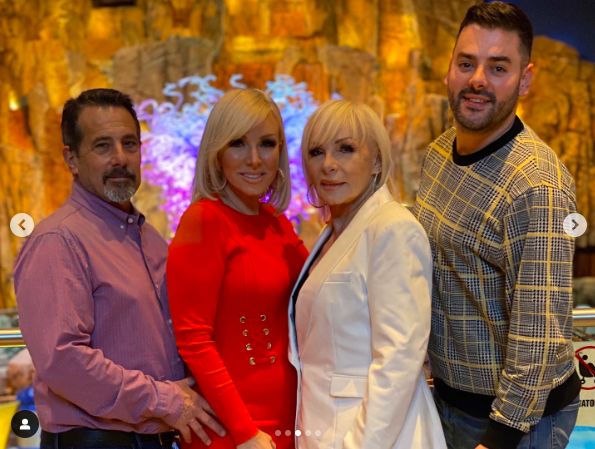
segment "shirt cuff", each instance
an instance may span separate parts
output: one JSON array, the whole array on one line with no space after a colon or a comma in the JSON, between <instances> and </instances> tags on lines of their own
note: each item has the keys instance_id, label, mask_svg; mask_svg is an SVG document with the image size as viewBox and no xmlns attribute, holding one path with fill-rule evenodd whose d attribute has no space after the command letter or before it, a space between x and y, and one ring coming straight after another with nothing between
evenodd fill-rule
<instances>
[{"instance_id":1,"label":"shirt cuff","mask_svg":"<svg viewBox=\"0 0 595 449\"><path fill-rule=\"evenodd\" d=\"M182 390L173 382L168 381L164 382L158 382L156 383L158 394L158 404L155 412L155 416L161 419L170 426L173 426L180 418L182 414L184 406L184 396Z\"/></svg>"},{"instance_id":2,"label":"shirt cuff","mask_svg":"<svg viewBox=\"0 0 595 449\"><path fill-rule=\"evenodd\" d=\"M525 434L523 431L508 426L499 422L490 419L488 427L480 442L480 444L489 449L515 449L518 445Z\"/></svg>"}]
</instances>

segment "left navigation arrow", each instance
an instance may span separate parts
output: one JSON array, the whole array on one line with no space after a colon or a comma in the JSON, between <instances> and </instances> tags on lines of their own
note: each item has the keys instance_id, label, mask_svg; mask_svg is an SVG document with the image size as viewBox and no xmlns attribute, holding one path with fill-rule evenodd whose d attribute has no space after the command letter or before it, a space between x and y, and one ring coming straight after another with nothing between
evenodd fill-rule
<instances>
[{"instance_id":1,"label":"left navigation arrow","mask_svg":"<svg viewBox=\"0 0 595 449\"><path fill-rule=\"evenodd\" d=\"M12 217L10 224L10 228L14 235L18 237L27 237L32 233L35 226L33 219L27 214L23 213L19 213Z\"/></svg>"}]
</instances>

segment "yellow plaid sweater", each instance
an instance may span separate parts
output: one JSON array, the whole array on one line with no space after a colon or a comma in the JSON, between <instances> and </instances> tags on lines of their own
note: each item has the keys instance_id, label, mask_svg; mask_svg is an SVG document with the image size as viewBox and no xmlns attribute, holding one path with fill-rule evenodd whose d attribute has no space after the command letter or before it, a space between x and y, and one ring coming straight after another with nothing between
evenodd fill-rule
<instances>
[{"instance_id":1,"label":"yellow plaid sweater","mask_svg":"<svg viewBox=\"0 0 595 449\"><path fill-rule=\"evenodd\" d=\"M563 231L563 219L576 210L573 180L554 152L517 118L510 132L476 155L461 156L456 153L456 129L450 129L430 145L423 163L419 191L414 213L427 232L434 256L432 329L429 350L433 374L448 386L457 390L494 397L489 417L494 421L524 432L541 419L550 391L567 381L574 371L572 342L572 263L575 241Z\"/></svg>"}]
</instances>

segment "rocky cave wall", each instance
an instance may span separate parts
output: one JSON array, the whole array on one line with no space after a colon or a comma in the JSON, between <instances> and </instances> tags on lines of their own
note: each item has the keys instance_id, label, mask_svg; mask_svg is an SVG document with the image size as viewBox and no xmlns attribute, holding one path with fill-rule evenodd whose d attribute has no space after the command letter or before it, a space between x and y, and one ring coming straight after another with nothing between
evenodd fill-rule
<instances>
[{"instance_id":1,"label":"rocky cave wall","mask_svg":"<svg viewBox=\"0 0 595 449\"><path fill-rule=\"evenodd\" d=\"M114 87L130 94L137 102L149 98L163 99L162 90L166 82L174 82L185 76L216 74L218 87L227 88L230 75L242 72L244 84L261 88L276 74L285 73L307 83L317 99L324 102L333 93L368 103L385 117L399 169L397 174L405 202L412 203L417 189L420 163L427 144L447 128L451 121L443 81L460 21L474 0L249 0L139 0L131 7L94 7L91 0L0 0L0 307L15 307L12 279L13 260L23 242L9 231L9 219L18 212L27 212L37 222L56 209L69 194L71 179L61 158L60 116L63 103L87 88ZM595 179L595 64L581 60L577 52L565 44L539 36L534 47L536 74L530 94L521 101L520 116L558 153L576 180L580 211L590 221L590 231L577 241L580 246L595 245L595 196L589 193L589 180ZM144 184L136 202L158 228L168 232L164 214L159 211L155 188Z\"/></svg>"}]
</instances>

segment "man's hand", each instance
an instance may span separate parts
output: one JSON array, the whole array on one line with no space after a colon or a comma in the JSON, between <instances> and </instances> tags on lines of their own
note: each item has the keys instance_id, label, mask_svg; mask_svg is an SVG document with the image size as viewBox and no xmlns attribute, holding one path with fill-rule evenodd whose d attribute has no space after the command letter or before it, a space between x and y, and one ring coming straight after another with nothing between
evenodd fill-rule
<instances>
[{"instance_id":1,"label":"man's hand","mask_svg":"<svg viewBox=\"0 0 595 449\"><path fill-rule=\"evenodd\" d=\"M237 446L237 449L276 449L276 445L272 439L269 435L259 430L256 436L252 438L244 443Z\"/></svg>"},{"instance_id":2,"label":"man's hand","mask_svg":"<svg viewBox=\"0 0 595 449\"><path fill-rule=\"evenodd\" d=\"M182 413L178 421L172 426L176 429L179 430L185 442L190 444L191 440L191 430L193 430L206 446L210 445L211 441L207 434L200 423L205 425L221 436L225 436L226 432L223 428L211 415L215 415L213 411L205 399L190 388L187 379L175 382L181 389L184 395L184 404Z\"/></svg>"}]
</instances>

